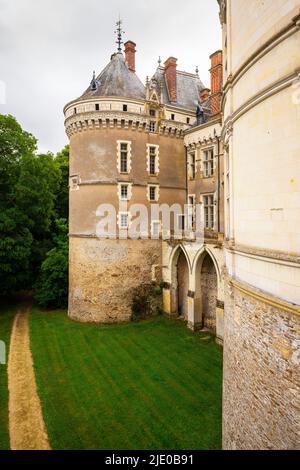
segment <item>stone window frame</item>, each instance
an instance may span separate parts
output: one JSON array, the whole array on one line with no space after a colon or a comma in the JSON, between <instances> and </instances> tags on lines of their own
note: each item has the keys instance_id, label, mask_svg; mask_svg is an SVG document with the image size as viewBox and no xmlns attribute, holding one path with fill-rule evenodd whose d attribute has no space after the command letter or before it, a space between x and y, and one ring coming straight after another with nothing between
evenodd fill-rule
<instances>
[{"instance_id":1,"label":"stone window frame","mask_svg":"<svg viewBox=\"0 0 300 470\"><path fill-rule=\"evenodd\" d=\"M160 170L159 153L159 145L158 145L147 143L146 146L147 165L147 171L149 176L156 176L158 175ZM151 147L156 149L156 153L155 158L156 156L155 167L155 172L154 174L150 173L150 149Z\"/></svg>"},{"instance_id":2,"label":"stone window frame","mask_svg":"<svg viewBox=\"0 0 300 470\"><path fill-rule=\"evenodd\" d=\"M130 174L131 170L132 152L132 141L121 140L117 140L117 168L119 173L122 174ZM127 172L122 172L121 169L121 144L127 144Z\"/></svg>"},{"instance_id":3,"label":"stone window frame","mask_svg":"<svg viewBox=\"0 0 300 470\"><path fill-rule=\"evenodd\" d=\"M180 231L185 231L186 227L186 214L182 213L184 214L179 214L175 215L177 216L177 229ZM180 217L183 222L183 224L181 223L179 223Z\"/></svg>"},{"instance_id":4,"label":"stone window frame","mask_svg":"<svg viewBox=\"0 0 300 470\"><path fill-rule=\"evenodd\" d=\"M215 173L215 147L212 145L209 146L202 149L202 162L203 174L203 178L210 178L214 177ZM208 152L212 152L212 158L206 159L206 157L205 157ZM207 175L206 172L206 167L207 169Z\"/></svg>"},{"instance_id":5,"label":"stone window frame","mask_svg":"<svg viewBox=\"0 0 300 470\"><path fill-rule=\"evenodd\" d=\"M193 230L194 228L195 222L196 198L196 194L188 194L188 201L187 212L188 230ZM193 202L192 204L189 202L190 198L193 198ZM190 218L192 215L192 222L190 227ZM191 207L192 205L192 211L190 211Z\"/></svg>"},{"instance_id":6,"label":"stone window frame","mask_svg":"<svg viewBox=\"0 0 300 470\"><path fill-rule=\"evenodd\" d=\"M128 229L130 225L130 221L131 217L130 216L130 212L128 211L119 211L117 216L118 220L117 219L118 226L120 230L126 230ZM126 227L121 224L123 214L127 216L127 222Z\"/></svg>"},{"instance_id":7,"label":"stone window frame","mask_svg":"<svg viewBox=\"0 0 300 470\"><path fill-rule=\"evenodd\" d=\"M152 133L156 133L156 122L154 121L150 121L149 124L149 132Z\"/></svg>"},{"instance_id":8,"label":"stone window frame","mask_svg":"<svg viewBox=\"0 0 300 470\"><path fill-rule=\"evenodd\" d=\"M147 197L148 201L152 203L160 201L159 200L159 185L157 184L148 184L147 191ZM150 188L154 188L156 189L155 196L155 201L154 199L150 199Z\"/></svg>"},{"instance_id":9,"label":"stone window frame","mask_svg":"<svg viewBox=\"0 0 300 470\"><path fill-rule=\"evenodd\" d=\"M160 238L161 230L161 221L159 220L152 220L151 223L151 238L154 239L158 239ZM159 233L155 234L153 228L156 223L158 226L158 232Z\"/></svg>"},{"instance_id":10,"label":"stone window frame","mask_svg":"<svg viewBox=\"0 0 300 470\"><path fill-rule=\"evenodd\" d=\"M213 193L209 192L211 193L206 193L201 195L200 198L200 203L202 204L203 210L203 218L204 228L207 230L215 230L216 228L216 202L215 195L214 191ZM212 204L205 205L205 198L208 197L212 198ZM208 211L208 226L206 223L206 207L210 207L210 211ZM213 217L213 224L211 224L212 220L211 221L211 217Z\"/></svg>"},{"instance_id":11,"label":"stone window frame","mask_svg":"<svg viewBox=\"0 0 300 470\"><path fill-rule=\"evenodd\" d=\"M188 178L191 182L192 181L196 179L197 169L197 162L196 153L196 149L192 150L191 149L188 153ZM191 157L194 156L194 163L191 163ZM192 171L192 168L194 168L194 171Z\"/></svg>"},{"instance_id":12,"label":"stone window frame","mask_svg":"<svg viewBox=\"0 0 300 470\"><path fill-rule=\"evenodd\" d=\"M132 183L124 182L119 182L118 185L118 197L120 201L130 201L132 197L132 188L133 184ZM127 197L126 199L122 197L122 186L126 186L127 188Z\"/></svg>"}]
</instances>

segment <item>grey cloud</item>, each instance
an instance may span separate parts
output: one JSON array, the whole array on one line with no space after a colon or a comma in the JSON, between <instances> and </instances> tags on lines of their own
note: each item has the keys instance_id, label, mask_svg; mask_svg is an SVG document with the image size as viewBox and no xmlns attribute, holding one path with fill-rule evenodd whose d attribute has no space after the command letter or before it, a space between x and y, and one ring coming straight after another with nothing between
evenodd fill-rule
<instances>
[{"instance_id":1,"label":"grey cloud","mask_svg":"<svg viewBox=\"0 0 300 470\"><path fill-rule=\"evenodd\" d=\"M119 12L124 21L125 38L134 40L137 44L137 73L142 80L154 73L159 55L165 60L171 54L178 58L179 69L193 72L198 64L200 77L205 84L209 85L209 55L221 46L221 35L218 17L217 0L151 0L111 1L88 0L0 0L0 25L1 31L0 60L1 68L0 79L6 83L7 91L7 105L0 105L0 112L14 114L25 129L31 132L38 138L40 151L57 151L68 142L64 130L62 109L67 102L81 94L89 84L94 68L98 74L108 62L111 54L116 49L114 30Z\"/></svg>"}]
</instances>

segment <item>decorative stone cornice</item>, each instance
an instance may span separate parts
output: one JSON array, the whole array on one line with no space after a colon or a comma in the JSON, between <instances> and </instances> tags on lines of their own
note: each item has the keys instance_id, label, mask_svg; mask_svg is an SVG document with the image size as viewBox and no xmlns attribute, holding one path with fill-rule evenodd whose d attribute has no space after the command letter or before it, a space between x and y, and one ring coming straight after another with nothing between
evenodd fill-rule
<instances>
[{"instance_id":1,"label":"decorative stone cornice","mask_svg":"<svg viewBox=\"0 0 300 470\"><path fill-rule=\"evenodd\" d=\"M147 132L149 132L151 117L145 114L141 114L118 111L96 111L94 112L87 112L75 114L65 119L65 126L66 132L69 138L73 135L77 133L95 129L116 128L121 129L121 128ZM160 120L158 127L158 133L167 136L172 136L178 138L183 138L185 129L189 127L186 124L167 120Z\"/></svg>"}]
</instances>

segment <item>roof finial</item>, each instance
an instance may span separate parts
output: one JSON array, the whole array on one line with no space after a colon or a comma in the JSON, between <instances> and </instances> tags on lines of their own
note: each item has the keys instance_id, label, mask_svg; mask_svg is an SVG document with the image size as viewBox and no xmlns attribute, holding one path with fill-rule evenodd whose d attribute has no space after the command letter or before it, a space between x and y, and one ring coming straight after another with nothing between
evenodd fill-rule
<instances>
[{"instance_id":1,"label":"roof finial","mask_svg":"<svg viewBox=\"0 0 300 470\"><path fill-rule=\"evenodd\" d=\"M162 61L160 55L158 61L159 66L160 68Z\"/></svg>"},{"instance_id":2,"label":"roof finial","mask_svg":"<svg viewBox=\"0 0 300 470\"><path fill-rule=\"evenodd\" d=\"M199 69L197 65L196 67L196 71L195 69L196 75L198 75L199 71Z\"/></svg>"},{"instance_id":3,"label":"roof finial","mask_svg":"<svg viewBox=\"0 0 300 470\"><path fill-rule=\"evenodd\" d=\"M117 28L118 29L114 32L117 34L117 39L116 43L118 44L118 52L121 53L122 51L121 45L123 44L122 38L122 34L126 33L122 30L122 21L119 15L119 19L117 23L116 22Z\"/></svg>"}]
</instances>

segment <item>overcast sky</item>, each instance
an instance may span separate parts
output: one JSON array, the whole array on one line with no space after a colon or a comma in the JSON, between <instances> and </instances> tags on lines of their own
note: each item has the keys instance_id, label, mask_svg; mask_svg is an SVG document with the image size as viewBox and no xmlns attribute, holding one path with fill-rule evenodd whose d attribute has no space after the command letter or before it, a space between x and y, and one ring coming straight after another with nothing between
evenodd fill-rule
<instances>
[{"instance_id":1,"label":"overcast sky","mask_svg":"<svg viewBox=\"0 0 300 470\"><path fill-rule=\"evenodd\" d=\"M0 104L0 114L13 114L27 131L32 132L39 141L39 151L59 151L68 142L64 130L63 106L69 101L81 95L90 83L93 70L99 73L109 61L111 54L116 50L114 30L119 13L123 19L124 41L131 39L137 43L136 67L138 76L144 82L147 75L151 76L156 68L159 54L163 61L170 56L178 57L178 69L193 72L198 64L200 77L205 85L209 86L209 55L221 47L221 34L219 21L217 0L52 0L0 0L0 27L1 31L0 52L0 86L3 81L6 87L6 104Z\"/></svg>"}]
</instances>

